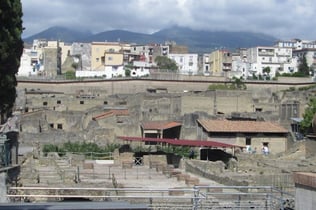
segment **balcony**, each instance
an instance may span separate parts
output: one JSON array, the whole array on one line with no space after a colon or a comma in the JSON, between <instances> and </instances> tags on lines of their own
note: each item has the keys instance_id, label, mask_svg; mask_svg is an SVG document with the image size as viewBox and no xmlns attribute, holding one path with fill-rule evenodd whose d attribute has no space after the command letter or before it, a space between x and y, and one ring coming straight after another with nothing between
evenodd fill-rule
<instances>
[{"instance_id":1,"label":"balcony","mask_svg":"<svg viewBox=\"0 0 316 210\"><path fill-rule=\"evenodd\" d=\"M274 49L258 49L258 55L261 56L274 56L275 52L274 54Z\"/></svg>"}]
</instances>

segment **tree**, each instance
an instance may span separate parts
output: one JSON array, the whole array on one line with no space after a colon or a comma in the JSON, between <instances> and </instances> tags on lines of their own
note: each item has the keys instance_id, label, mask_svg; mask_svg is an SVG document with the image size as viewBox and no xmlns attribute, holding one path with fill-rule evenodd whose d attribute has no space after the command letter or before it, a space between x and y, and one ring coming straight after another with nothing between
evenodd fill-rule
<instances>
[{"instance_id":1,"label":"tree","mask_svg":"<svg viewBox=\"0 0 316 210\"><path fill-rule=\"evenodd\" d=\"M263 75L264 79L265 81L266 79L269 80L270 78L270 74L271 70L269 66L262 69L264 70L262 70L264 77Z\"/></svg>"},{"instance_id":2,"label":"tree","mask_svg":"<svg viewBox=\"0 0 316 210\"><path fill-rule=\"evenodd\" d=\"M231 89L240 90L246 90L247 88L246 84L243 82L242 78L238 78L234 77L231 79L233 80L231 84Z\"/></svg>"},{"instance_id":3,"label":"tree","mask_svg":"<svg viewBox=\"0 0 316 210\"><path fill-rule=\"evenodd\" d=\"M20 0L1 0L0 5L0 113L1 123L3 123L4 117L5 115L9 115L11 111L15 101L16 95L16 89L17 81L15 76L18 70L20 63L20 58L22 54L23 50L23 42L21 36L23 30L22 23L22 6Z\"/></svg>"},{"instance_id":4,"label":"tree","mask_svg":"<svg viewBox=\"0 0 316 210\"><path fill-rule=\"evenodd\" d=\"M303 115L303 119L300 124L300 128L303 133L306 134L311 132L312 128L312 124L314 116L316 112L316 98L311 98L308 104L308 106L305 110Z\"/></svg>"},{"instance_id":5,"label":"tree","mask_svg":"<svg viewBox=\"0 0 316 210\"><path fill-rule=\"evenodd\" d=\"M298 72L299 72L305 76L309 76L310 71L309 67L307 63L306 57L305 55L300 59L300 63L298 67Z\"/></svg>"},{"instance_id":6,"label":"tree","mask_svg":"<svg viewBox=\"0 0 316 210\"><path fill-rule=\"evenodd\" d=\"M269 66L264 68L263 69L263 73L270 74L271 70Z\"/></svg>"},{"instance_id":7,"label":"tree","mask_svg":"<svg viewBox=\"0 0 316 210\"><path fill-rule=\"evenodd\" d=\"M158 67L163 71L167 71L169 70L174 72L178 70L178 67L175 61L165 56L158 56L155 58L155 62Z\"/></svg>"}]
</instances>

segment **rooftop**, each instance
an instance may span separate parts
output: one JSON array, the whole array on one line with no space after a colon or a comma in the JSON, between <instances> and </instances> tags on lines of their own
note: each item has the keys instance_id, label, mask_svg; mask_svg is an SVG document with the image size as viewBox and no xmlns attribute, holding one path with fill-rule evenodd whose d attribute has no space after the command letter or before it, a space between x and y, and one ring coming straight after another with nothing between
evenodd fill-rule
<instances>
[{"instance_id":1,"label":"rooftop","mask_svg":"<svg viewBox=\"0 0 316 210\"><path fill-rule=\"evenodd\" d=\"M279 125L271 122L257 121L241 121L221 120L202 120L197 120L197 122L208 132L227 132L232 133L230 132L243 133L289 133L286 129Z\"/></svg>"}]
</instances>

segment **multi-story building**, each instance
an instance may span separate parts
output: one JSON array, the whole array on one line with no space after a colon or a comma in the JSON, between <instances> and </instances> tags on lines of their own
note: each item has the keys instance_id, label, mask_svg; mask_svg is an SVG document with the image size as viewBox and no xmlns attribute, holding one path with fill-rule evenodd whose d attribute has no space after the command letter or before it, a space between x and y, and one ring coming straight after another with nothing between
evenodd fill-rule
<instances>
[{"instance_id":1,"label":"multi-story building","mask_svg":"<svg viewBox=\"0 0 316 210\"><path fill-rule=\"evenodd\" d=\"M131 45L117 42L91 42L91 72L86 71L76 74L78 76L88 76L86 75L95 76L101 76L109 78L120 76L124 76L125 74L124 68L123 68L126 57L125 58L124 53L130 51L130 46Z\"/></svg>"},{"instance_id":2,"label":"multi-story building","mask_svg":"<svg viewBox=\"0 0 316 210\"><path fill-rule=\"evenodd\" d=\"M23 53L20 59L20 66L18 72L18 76L27 76L38 75L38 74L41 69L41 65L37 51L32 49L25 49L24 48Z\"/></svg>"},{"instance_id":3,"label":"multi-story building","mask_svg":"<svg viewBox=\"0 0 316 210\"><path fill-rule=\"evenodd\" d=\"M243 78L245 79L249 77L250 76L248 71L247 71L249 63L247 63L247 49L245 48L240 48L242 49L238 49L238 51L232 53L232 71L231 71L229 76L230 78L234 77L239 78Z\"/></svg>"},{"instance_id":4,"label":"multi-story building","mask_svg":"<svg viewBox=\"0 0 316 210\"><path fill-rule=\"evenodd\" d=\"M131 46L130 55L130 61L140 61L150 63L154 63L157 56L168 56L169 52L169 46L167 45L153 44L149 44L151 45L133 45Z\"/></svg>"},{"instance_id":5,"label":"multi-story building","mask_svg":"<svg viewBox=\"0 0 316 210\"><path fill-rule=\"evenodd\" d=\"M208 54L203 54L202 57L202 69L203 75L208 76L212 75L211 74L210 71L210 55Z\"/></svg>"},{"instance_id":6,"label":"multi-story building","mask_svg":"<svg viewBox=\"0 0 316 210\"><path fill-rule=\"evenodd\" d=\"M228 72L230 72L232 67L232 58L231 53L227 50L216 50L210 54L209 61L209 68L212 76L228 76Z\"/></svg>"},{"instance_id":7,"label":"multi-story building","mask_svg":"<svg viewBox=\"0 0 316 210\"><path fill-rule=\"evenodd\" d=\"M169 58L175 61L178 67L179 74L192 75L196 75L198 72L198 54L169 54Z\"/></svg>"},{"instance_id":8,"label":"multi-story building","mask_svg":"<svg viewBox=\"0 0 316 210\"><path fill-rule=\"evenodd\" d=\"M249 48L247 51L247 58L246 62L249 63L248 68L248 72L257 76L261 75L262 76L274 77L277 72L281 73L291 73L297 71L297 60L292 58L292 48L270 47L259 46L257 47ZM268 67L270 68L270 73L264 72L263 70Z\"/></svg>"},{"instance_id":9,"label":"multi-story building","mask_svg":"<svg viewBox=\"0 0 316 210\"><path fill-rule=\"evenodd\" d=\"M92 42L91 45L91 70L93 71L104 70L105 65L106 66L122 66L123 64L123 47L121 43L115 42Z\"/></svg>"},{"instance_id":10,"label":"multi-story building","mask_svg":"<svg viewBox=\"0 0 316 210\"><path fill-rule=\"evenodd\" d=\"M47 47L47 41L45 40L41 40L35 39L31 48L24 48L23 53L20 60L20 65L18 73L18 76L28 76L37 75L42 71L43 71L44 66L43 65L44 61L43 60L43 51L44 47Z\"/></svg>"},{"instance_id":11,"label":"multi-story building","mask_svg":"<svg viewBox=\"0 0 316 210\"><path fill-rule=\"evenodd\" d=\"M305 49L295 50L293 52L293 57L296 57L300 63L300 60L301 62L304 56L306 59L307 64L313 72L314 71L316 70L316 48L303 48Z\"/></svg>"},{"instance_id":12,"label":"multi-story building","mask_svg":"<svg viewBox=\"0 0 316 210\"><path fill-rule=\"evenodd\" d=\"M277 47L284 48L290 48L294 50L299 50L308 48L309 49L316 49L316 41L312 41L296 39L292 39L294 40L284 41L276 41L278 42L274 45Z\"/></svg>"}]
</instances>

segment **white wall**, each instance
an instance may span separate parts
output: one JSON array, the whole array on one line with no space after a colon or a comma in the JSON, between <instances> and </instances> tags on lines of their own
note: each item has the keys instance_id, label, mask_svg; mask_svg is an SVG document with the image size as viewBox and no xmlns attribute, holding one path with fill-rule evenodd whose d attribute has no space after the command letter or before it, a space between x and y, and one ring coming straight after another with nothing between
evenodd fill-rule
<instances>
[{"instance_id":1,"label":"white wall","mask_svg":"<svg viewBox=\"0 0 316 210\"><path fill-rule=\"evenodd\" d=\"M179 69L179 73L182 74L191 75L189 74L196 75L198 72L198 54L169 54L169 56L168 57L173 60L177 63Z\"/></svg>"},{"instance_id":2,"label":"white wall","mask_svg":"<svg viewBox=\"0 0 316 210\"><path fill-rule=\"evenodd\" d=\"M152 65L150 63L139 61L134 61L133 64L133 69L131 71L131 77L137 77L148 76L150 73L149 69Z\"/></svg>"},{"instance_id":3,"label":"white wall","mask_svg":"<svg viewBox=\"0 0 316 210\"><path fill-rule=\"evenodd\" d=\"M37 75L40 69L37 69L35 65L34 67L32 64L32 50L28 49L24 49L23 53L20 59L20 65L17 76L25 76L27 77L33 75ZM33 59L37 60L37 59L33 57Z\"/></svg>"},{"instance_id":4,"label":"white wall","mask_svg":"<svg viewBox=\"0 0 316 210\"><path fill-rule=\"evenodd\" d=\"M123 67L123 66L114 67L110 66L108 66L103 69L105 70L97 71L76 71L76 77L103 77L107 79L113 78L114 77L118 77L120 76L125 77L125 71Z\"/></svg>"}]
</instances>

